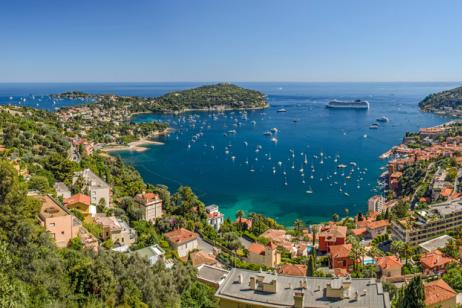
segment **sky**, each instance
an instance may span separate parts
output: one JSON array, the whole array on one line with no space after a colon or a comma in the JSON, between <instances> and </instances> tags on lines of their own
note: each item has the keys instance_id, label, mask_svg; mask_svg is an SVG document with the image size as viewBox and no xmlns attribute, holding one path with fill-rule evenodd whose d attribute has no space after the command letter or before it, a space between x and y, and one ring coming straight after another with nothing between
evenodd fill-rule
<instances>
[{"instance_id":1,"label":"sky","mask_svg":"<svg viewBox=\"0 0 462 308\"><path fill-rule=\"evenodd\" d=\"M0 0L0 82L152 82L175 81L283 81L314 82L333 81L337 82L360 81L462 81L462 1L458 0L289 0L137 0L133 1L121 0Z\"/></svg>"}]
</instances>

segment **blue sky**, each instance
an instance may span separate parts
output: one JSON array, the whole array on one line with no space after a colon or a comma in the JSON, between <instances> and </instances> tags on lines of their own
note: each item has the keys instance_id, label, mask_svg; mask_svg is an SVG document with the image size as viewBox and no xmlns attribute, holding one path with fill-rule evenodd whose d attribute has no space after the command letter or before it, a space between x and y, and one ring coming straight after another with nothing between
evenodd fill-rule
<instances>
[{"instance_id":1,"label":"blue sky","mask_svg":"<svg viewBox=\"0 0 462 308\"><path fill-rule=\"evenodd\" d=\"M29 0L0 1L0 82L24 82L173 81L462 81L462 0L389 0L385 1L373 0L292 0L288 1L258 0L167 0L163 1L147 0L126 1L110 0Z\"/></svg>"}]
</instances>

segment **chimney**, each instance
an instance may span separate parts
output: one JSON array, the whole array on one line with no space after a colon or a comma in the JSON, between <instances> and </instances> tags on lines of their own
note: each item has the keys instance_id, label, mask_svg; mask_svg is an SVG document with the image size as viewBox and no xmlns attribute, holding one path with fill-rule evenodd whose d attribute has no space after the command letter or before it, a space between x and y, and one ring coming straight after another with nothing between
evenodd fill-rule
<instances>
[{"instance_id":1,"label":"chimney","mask_svg":"<svg viewBox=\"0 0 462 308\"><path fill-rule=\"evenodd\" d=\"M304 293L302 292L294 292L294 308L303 308Z\"/></svg>"},{"instance_id":2,"label":"chimney","mask_svg":"<svg viewBox=\"0 0 462 308\"><path fill-rule=\"evenodd\" d=\"M241 284L242 284L243 280L243 278L242 274L239 274L238 279L238 283Z\"/></svg>"}]
</instances>

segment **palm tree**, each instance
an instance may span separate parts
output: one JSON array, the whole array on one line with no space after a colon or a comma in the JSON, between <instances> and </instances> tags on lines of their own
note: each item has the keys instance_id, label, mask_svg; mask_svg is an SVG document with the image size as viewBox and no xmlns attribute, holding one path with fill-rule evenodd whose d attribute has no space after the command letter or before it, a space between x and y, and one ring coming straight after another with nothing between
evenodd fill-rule
<instances>
[{"instance_id":1,"label":"palm tree","mask_svg":"<svg viewBox=\"0 0 462 308\"><path fill-rule=\"evenodd\" d=\"M393 241L390 248L391 252L400 256L400 258L403 254L405 246L405 243L402 241Z\"/></svg>"},{"instance_id":2,"label":"palm tree","mask_svg":"<svg viewBox=\"0 0 462 308\"><path fill-rule=\"evenodd\" d=\"M357 272L358 268L358 260L361 260L361 264L365 254L365 250L363 246L356 240L354 240L351 244L353 245L349 254L350 259L353 260L353 271L356 272Z\"/></svg>"},{"instance_id":3,"label":"palm tree","mask_svg":"<svg viewBox=\"0 0 462 308\"><path fill-rule=\"evenodd\" d=\"M375 259L375 258L380 257L384 255L383 251L376 247L377 246L372 246L368 253L371 257Z\"/></svg>"},{"instance_id":4,"label":"palm tree","mask_svg":"<svg viewBox=\"0 0 462 308\"><path fill-rule=\"evenodd\" d=\"M300 219L296 219L294 222L294 227L297 231L298 235L299 233L300 235L301 229L302 228L304 224L302 220Z\"/></svg>"},{"instance_id":5,"label":"palm tree","mask_svg":"<svg viewBox=\"0 0 462 308\"><path fill-rule=\"evenodd\" d=\"M239 232L240 230L241 232L242 228L241 220L244 215L244 211L242 210L238 210L236 213L236 217L238 221Z\"/></svg>"},{"instance_id":6,"label":"palm tree","mask_svg":"<svg viewBox=\"0 0 462 308\"><path fill-rule=\"evenodd\" d=\"M312 225L311 230L312 228L312 236L313 234L312 243L313 249L315 249L314 246L315 248L315 243L316 237L318 230L318 226L316 225Z\"/></svg>"},{"instance_id":7,"label":"palm tree","mask_svg":"<svg viewBox=\"0 0 462 308\"><path fill-rule=\"evenodd\" d=\"M405 265L409 264L408 263L408 260L410 256L414 253L414 250L412 246L408 243L404 243L403 249L403 253L405 258Z\"/></svg>"}]
</instances>

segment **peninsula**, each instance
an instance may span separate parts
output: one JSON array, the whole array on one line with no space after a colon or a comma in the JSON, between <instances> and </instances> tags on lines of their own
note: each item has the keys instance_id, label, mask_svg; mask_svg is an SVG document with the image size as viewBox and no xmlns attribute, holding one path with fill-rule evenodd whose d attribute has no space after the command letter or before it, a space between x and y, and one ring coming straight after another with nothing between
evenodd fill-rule
<instances>
[{"instance_id":1,"label":"peninsula","mask_svg":"<svg viewBox=\"0 0 462 308\"><path fill-rule=\"evenodd\" d=\"M177 113L189 111L221 111L239 109L254 109L265 108L269 106L264 94L258 91L246 89L227 83L220 83L213 85L208 85L182 91L171 92L159 97L120 96L109 94L92 94L76 91L51 95L55 99L66 99L92 101L88 103L62 108L57 111L58 117L68 129L79 133L80 137L89 138L95 142L102 144L111 150L135 149L131 145L135 142L139 144L147 144L142 140L148 140L169 132L167 124L159 122L137 123L133 121L133 117L142 113ZM144 150L138 146L135 150Z\"/></svg>"},{"instance_id":2,"label":"peninsula","mask_svg":"<svg viewBox=\"0 0 462 308\"><path fill-rule=\"evenodd\" d=\"M424 98L419 104L420 109L426 112L433 112L437 114L443 115L458 116L456 117L462 116L462 86L453 89L436 93L431 94Z\"/></svg>"}]
</instances>

